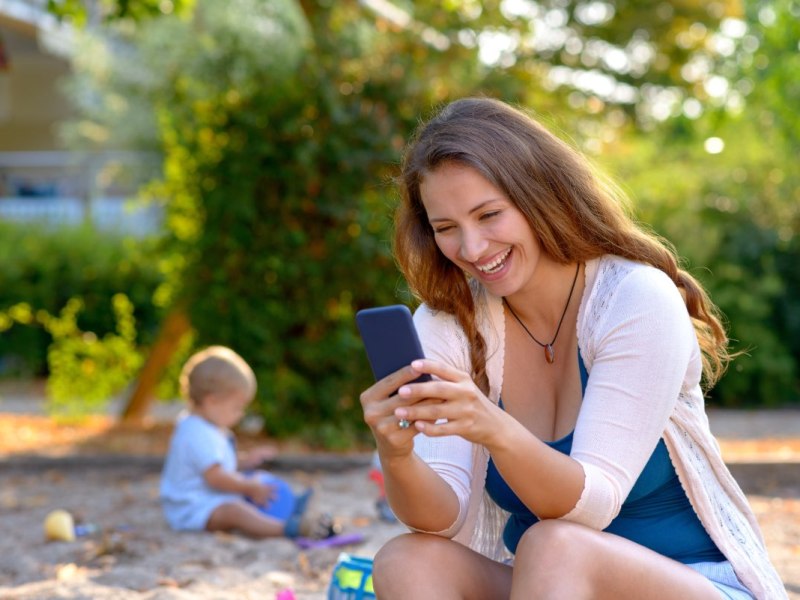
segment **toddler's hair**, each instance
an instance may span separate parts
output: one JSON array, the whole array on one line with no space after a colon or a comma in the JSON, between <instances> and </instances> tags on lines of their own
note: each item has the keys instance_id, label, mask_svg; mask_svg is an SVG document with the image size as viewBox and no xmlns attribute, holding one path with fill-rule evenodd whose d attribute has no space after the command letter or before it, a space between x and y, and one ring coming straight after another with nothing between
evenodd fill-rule
<instances>
[{"instance_id":1,"label":"toddler's hair","mask_svg":"<svg viewBox=\"0 0 800 600\"><path fill-rule=\"evenodd\" d=\"M256 381L254 373L251 368L244 359L231 349L223 346L211 346L192 355L184 365L179 378L181 393L191 405L197 405L208 395L214 393L223 393L238 390L244 390L254 396L256 389Z\"/></svg>"}]
</instances>

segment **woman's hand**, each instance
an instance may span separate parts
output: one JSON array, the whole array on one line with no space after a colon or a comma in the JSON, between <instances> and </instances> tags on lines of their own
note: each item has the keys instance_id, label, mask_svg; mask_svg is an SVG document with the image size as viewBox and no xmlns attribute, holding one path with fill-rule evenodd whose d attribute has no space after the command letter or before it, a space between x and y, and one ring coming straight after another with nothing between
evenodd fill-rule
<instances>
[{"instance_id":1,"label":"woman's hand","mask_svg":"<svg viewBox=\"0 0 800 600\"><path fill-rule=\"evenodd\" d=\"M374 435L383 470L385 490L395 515L405 524L426 531L443 531L455 522L460 512L459 500L452 487L414 452L414 438L421 430L421 422L405 428L400 427L397 411L417 409L438 404L441 400L422 393L402 396L394 392L402 387L419 388L424 383L413 383L423 372L412 366L407 366L382 379L361 394L360 398L366 422Z\"/></svg>"},{"instance_id":2,"label":"woman's hand","mask_svg":"<svg viewBox=\"0 0 800 600\"><path fill-rule=\"evenodd\" d=\"M489 447L499 432L506 414L489 400L477 386L468 374L442 362L426 359L413 361L411 368L416 374L427 373L435 377L433 381L402 385L398 390L399 401L393 412L394 420L406 419L412 423L411 429L432 436L458 435L470 441ZM434 397L437 401L425 401Z\"/></svg>"},{"instance_id":3,"label":"woman's hand","mask_svg":"<svg viewBox=\"0 0 800 600\"><path fill-rule=\"evenodd\" d=\"M419 431L412 426L407 428L400 427L400 420L394 412L413 403L429 404L439 402L422 397L415 397L412 401L395 393L400 386L417 385L410 383L419 377L422 373L409 366L394 372L377 382L361 394L360 399L365 421L370 428L378 446L379 453L382 458L394 458L410 455L413 449L413 438Z\"/></svg>"}]
</instances>

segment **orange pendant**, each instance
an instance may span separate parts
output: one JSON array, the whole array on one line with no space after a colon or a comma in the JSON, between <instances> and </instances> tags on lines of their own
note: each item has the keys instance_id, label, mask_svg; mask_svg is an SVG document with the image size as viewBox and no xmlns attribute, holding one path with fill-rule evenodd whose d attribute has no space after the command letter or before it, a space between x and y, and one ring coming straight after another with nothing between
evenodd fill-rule
<instances>
[{"instance_id":1,"label":"orange pendant","mask_svg":"<svg viewBox=\"0 0 800 600\"><path fill-rule=\"evenodd\" d=\"M548 364L554 364L554 350L551 344L546 344L544 347L544 352L546 360Z\"/></svg>"}]
</instances>

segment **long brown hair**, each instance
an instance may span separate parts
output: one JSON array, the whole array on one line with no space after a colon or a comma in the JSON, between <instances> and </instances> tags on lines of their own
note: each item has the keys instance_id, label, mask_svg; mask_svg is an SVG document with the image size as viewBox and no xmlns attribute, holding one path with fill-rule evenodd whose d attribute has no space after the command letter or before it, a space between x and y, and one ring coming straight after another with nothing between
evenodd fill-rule
<instances>
[{"instance_id":1,"label":"long brown hair","mask_svg":"<svg viewBox=\"0 0 800 600\"><path fill-rule=\"evenodd\" d=\"M421 199L420 184L425 175L446 163L457 163L473 168L507 196L525 216L545 252L560 263L584 262L605 254L612 254L651 265L666 273L682 293L703 353L703 370L706 387L710 388L722 374L730 357L727 348L727 336L717 309L699 282L680 267L675 249L672 245L633 220L627 213L625 196L615 185L595 171L583 155L555 136L529 115L500 101L487 98L468 98L454 101L427 123L421 125L406 150L399 183L402 198L395 215L394 254L412 292L434 310L443 311L455 316L469 340L473 379L484 392L488 391L486 368L486 344L477 327L473 297L466 275L439 251Z\"/></svg>"}]
</instances>

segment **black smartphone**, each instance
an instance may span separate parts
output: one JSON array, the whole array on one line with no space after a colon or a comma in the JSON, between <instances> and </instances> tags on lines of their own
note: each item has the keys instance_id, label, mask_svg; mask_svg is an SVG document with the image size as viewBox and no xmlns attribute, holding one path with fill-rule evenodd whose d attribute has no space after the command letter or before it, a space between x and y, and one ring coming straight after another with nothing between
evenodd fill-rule
<instances>
[{"instance_id":1,"label":"black smartphone","mask_svg":"<svg viewBox=\"0 0 800 600\"><path fill-rule=\"evenodd\" d=\"M376 380L379 380L418 359L424 356L409 308L404 305L391 305L360 310L356 315L356 322L366 350L369 362ZM414 382L431 381L430 375L424 373Z\"/></svg>"}]
</instances>

